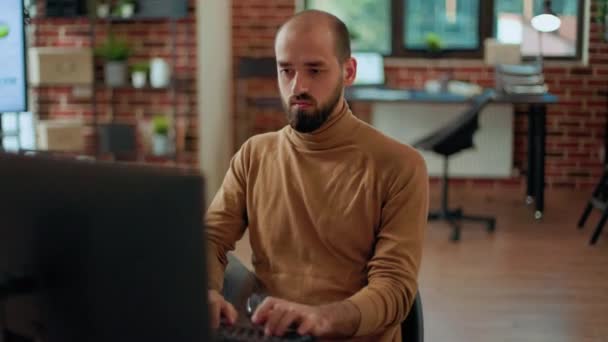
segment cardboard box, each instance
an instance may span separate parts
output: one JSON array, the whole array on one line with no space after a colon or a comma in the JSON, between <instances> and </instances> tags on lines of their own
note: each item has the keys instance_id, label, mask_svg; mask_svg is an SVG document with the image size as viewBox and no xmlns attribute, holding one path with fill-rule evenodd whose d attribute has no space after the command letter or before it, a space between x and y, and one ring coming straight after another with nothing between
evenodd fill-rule
<instances>
[{"instance_id":1,"label":"cardboard box","mask_svg":"<svg viewBox=\"0 0 608 342\"><path fill-rule=\"evenodd\" d=\"M94 79L93 54L91 48L41 47L31 47L28 53L28 71L30 84L35 86L42 85L89 85L93 83Z\"/></svg>"},{"instance_id":2,"label":"cardboard box","mask_svg":"<svg viewBox=\"0 0 608 342\"><path fill-rule=\"evenodd\" d=\"M84 132L84 127L81 120L73 119L56 119L54 120L47 120L39 121L37 127L37 135L38 149L42 150L57 151L75 151L77 152L84 151L85 144L83 132Z\"/></svg>"},{"instance_id":3,"label":"cardboard box","mask_svg":"<svg viewBox=\"0 0 608 342\"><path fill-rule=\"evenodd\" d=\"M511 64L519 64L522 58L521 51L521 44L505 44L497 42L494 38L489 38L484 41L484 57L486 65Z\"/></svg>"}]
</instances>

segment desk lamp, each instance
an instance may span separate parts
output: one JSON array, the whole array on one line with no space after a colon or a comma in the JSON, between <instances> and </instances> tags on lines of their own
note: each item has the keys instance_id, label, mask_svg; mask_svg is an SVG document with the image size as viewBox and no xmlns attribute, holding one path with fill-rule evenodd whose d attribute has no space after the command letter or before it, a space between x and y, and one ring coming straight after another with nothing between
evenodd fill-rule
<instances>
[{"instance_id":1,"label":"desk lamp","mask_svg":"<svg viewBox=\"0 0 608 342\"><path fill-rule=\"evenodd\" d=\"M533 28L539 32L539 62L542 66L543 53L542 48L542 38L543 34L556 31L560 28L561 24L561 20L555 13L551 8L551 0L545 0L543 6L543 11L541 14L534 16L531 20L531 24Z\"/></svg>"}]
</instances>

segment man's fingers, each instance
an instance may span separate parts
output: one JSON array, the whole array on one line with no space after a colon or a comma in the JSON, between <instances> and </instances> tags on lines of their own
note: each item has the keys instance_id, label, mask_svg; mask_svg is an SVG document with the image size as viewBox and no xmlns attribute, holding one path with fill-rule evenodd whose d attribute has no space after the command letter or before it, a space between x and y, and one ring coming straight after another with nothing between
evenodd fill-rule
<instances>
[{"instance_id":1,"label":"man's fingers","mask_svg":"<svg viewBox=\"0 0 608 342\"><path fill-rule=\"evenodd\" d=\"M304 317L301 322L296 332L300 335L311 335L311 333L314 327L314 322L312 319Z\"/></svg>"},{"instance_id":2,"label":"man's fingers","mask_svg":"<svg viewBox=\"0 0 608 342\"><path fill-rule=\"evenodd\" d=\"M266 321L276 302L272 297L267 297L258 306L251 318L253 323L258 324L264 324Z\"/></svg>"},{"instance_id":3,"label":"man's fingers","mask_svg":"<svg viewBox=\"0 0 608 342\"><path fill-rule=\"evenodd\" d=\"M237 311L232 304L227 301L223 301L221 309L221 313L227 318L230 324L234 324L236 321L238 317L238 313Z\"/></svg>"},{"instance_id":4,"label":"man's fingers","mask_svg":"<svg viewBox=\"0 0 608 342\"><path fill-rule=\"evenodd\" d=\"M270 312L266 321L265 326L265 334L267 335L271 335L275 334L278 325L281 320L286 313L284 309L279 306L274 306L272 310Z\"/></svg>"},{"instance_id":5,"label":"man's fingers","mask_svg":"<svg viewBox=\"0 0 608 342\"><path fill-rule=\"evenodd\" d=\"M277 336L282 336L292 324L301 322L302 318L302 313L296 310L290 310L285 312L285 313L280 319L277 325L271 333Z\"/></svg>"}]
</instances>

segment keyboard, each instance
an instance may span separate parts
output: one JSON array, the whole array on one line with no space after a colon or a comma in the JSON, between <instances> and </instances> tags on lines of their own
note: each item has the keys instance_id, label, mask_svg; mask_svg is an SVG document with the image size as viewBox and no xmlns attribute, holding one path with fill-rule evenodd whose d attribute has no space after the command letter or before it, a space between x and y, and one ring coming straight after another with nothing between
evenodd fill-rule
<instances>
[{"instance_id":1,"label":"keyboard","mask_svg":"<svg viewBox=\"0 0 608 342\"><path fill-rule=\"evenodd\" d=\"M272 342L305 342L314 341L314 338L310 336L302 336L293 331L288 331L282 337L274 336L265 336L264 331L262 326L258 326L251 324L246 324L238 323L234 325L226 325L222 324L216 332L216 341L221 342L265 341Z\"/></svg>"}]
</instances>

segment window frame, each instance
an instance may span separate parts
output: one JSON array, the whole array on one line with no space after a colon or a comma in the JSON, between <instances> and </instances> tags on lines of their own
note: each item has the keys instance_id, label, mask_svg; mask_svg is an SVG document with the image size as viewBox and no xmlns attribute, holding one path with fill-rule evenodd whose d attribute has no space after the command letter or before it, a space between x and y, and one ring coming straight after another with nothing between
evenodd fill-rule
<instances>
[{"instance_id":1,"label":"window frame","mask_svg":"<svg viewBox=\"0 0 608 342\"><path fill-rule=\"evenodd\" d=\"M494 30L495 24L494 8L495 0L479 0L479 23L478 32L479 40L477 48L473 49L445 49L433 55L432 58L443 59L484 59L484 41L488 38L493 38L495 34ZM403 14L407 0L388 0L391 14L390 15L391 52L382 56L389 58L430 58L429 53L424 49L416 49L406 48L404 41L404 37L406 26L406 18ZM583 57L583 52L585 33L583 32L587 18L586 5L589 0L578 0L576 53L572 56L543 56L543 60L570 61L581 61ZM308 8L309 0L301 0L301 9ZM522 56L522 60L528 61L537 59L537 56Z\"/></svg>"}]
</instances>

